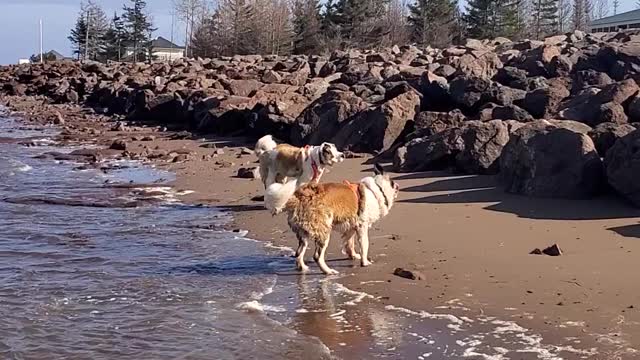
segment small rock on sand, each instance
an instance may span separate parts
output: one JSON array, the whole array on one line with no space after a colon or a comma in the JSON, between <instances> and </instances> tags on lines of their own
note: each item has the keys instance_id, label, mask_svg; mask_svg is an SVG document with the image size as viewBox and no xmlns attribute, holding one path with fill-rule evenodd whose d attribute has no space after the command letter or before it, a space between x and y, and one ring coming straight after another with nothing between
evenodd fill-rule
<instances>
[{"instance_id":1,"label":"small rock on sand","mask_svg":"<svg viewBox=\"0 0 640 360\"><path fill-rule=\"evenodd\" d=\"M125 141L123 140L116 140L111 144L110 149L117 150L123 150L123 151L127 149L127 145Z\"/></svg>"},{"instance_id":2,"label":"small rock on sand","mask_svg":"<svg viewBox=\"0 0 640 360\"><path fill-rule=\"evenodd\" d=\"M545 254L543 255L554 256L558 256L562 255L562 252L560 248L557 244L548 247L542 250L541 251L538 247L529 253L531 254L540 255Z\"/></svg>"},{"instance_id":3,"label":"small rock on sand","mask_svg":"<svg viewBox=\"0 0 640 360\"><path fill-rule=\"evenodd\" d=\"M418 271L414 270L409 270L402 268L396 268L393 274L400 277L413 280L424 280L426 279L425 275Z\"/></svg>"}]
</instances>

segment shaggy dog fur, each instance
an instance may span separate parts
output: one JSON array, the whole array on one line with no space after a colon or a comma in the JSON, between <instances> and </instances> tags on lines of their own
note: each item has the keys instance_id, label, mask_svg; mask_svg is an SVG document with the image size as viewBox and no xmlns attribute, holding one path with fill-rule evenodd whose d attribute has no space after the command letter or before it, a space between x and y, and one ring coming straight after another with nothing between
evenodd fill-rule
<instances>
[{"instance_id":1,"label":"shaggy dog fur","mask_svg":"<svg viewBox=\"0 0 640 360\"><path fill-rule=\"evenodd\" d=\"M282 144L278 145L273 139L271 135L267 135L258 140L255 147L255 152L259 159L260 165L260 173L265 189L274 183L285 183L289 178L293 178L297 181L296 186L299 187L310 182L318 183L321 176L326 168L344 160L344 154L338 151L335 145L330 143L324 143L318 146L309 146L302 148L295 147L287 144Z\"/></svg>"},{"instance_id":2,"label":"shaggy dog fur","mask_svg":"<svg viewBox=\"0 0 640 360\"><path fill-rule=\"evenodd\" d=\"M325 261L325 254L333 229L342 235L344 252L352 259L360 259L362 266L367 266L371 263L368 257L368 249L369 245L368 232L371 225L388 214L398 194L399 188L383 171L380 165L375 165L375 176L363 178L359 184L328 183L320 184L308 184L295 191L295 185L290 182L283 184L274 184L267 193L275 206L280 206L288 215L289 226L296 235L299 243L296 253L296 263L299 270L305 272L309 270L304 261L304 255L310 241L315 243L314 259L325 274L338 274L335 270L328 267ZM356 239L360 246L360 253L356 253L355 244Z\"/></svg>"}]
</instances>

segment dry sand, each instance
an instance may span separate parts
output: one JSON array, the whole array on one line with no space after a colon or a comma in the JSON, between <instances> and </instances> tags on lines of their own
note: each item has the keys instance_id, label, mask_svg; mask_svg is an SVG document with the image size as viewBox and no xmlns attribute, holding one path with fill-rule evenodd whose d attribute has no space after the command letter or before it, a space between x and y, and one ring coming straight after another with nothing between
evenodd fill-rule
<instances>
[{"instance_id":1,"label":"dry sand","mask_svg":"<svg viewBox=\"0 0 640 360\"><path fill-rule=\"evenodd\" d=\"M584 201L569 200L533 199L504 193L490 176L454 176L447 172L392 174L401 187L401 193L390 215L374 226L370 234L372 266L362 269L356 262L340 261L331 265L346 275L339 280L351 289L363 291L378 297L380 302L409 309L433 311L444 307L449 313L482 314L513 320L547 337L577 338L582 344L607 349L595 358L610 359L632 359L640 355L634 349L640 349L640 287L635 266L640 255L640 212L612 195ZM85 139L107 146L115 138L128 139L128 151L134 153L149 149L190 151L189 160L182 162L156 162L157 166L173 171L178 175L174 185L178 189L195 191L182 200L219 206L235 212L232 227L249 230L249 237L292 247L296 244L283 216L272 217L253 197L262 194L261 181L234 177L239 167L256 166L254 154L241 155L241 146L253 146L240 139L169 140L166 133L153 132L157 139L150 141L132 141L130 137L144 135L144 131L135 133L106 131L96 136L83 132ZM321 181L358 180L372 172L367 158L348 159L330 170ZM408 280L392 275L396 267L416 269L426 275L426 280ZM535 248L543 248L556 242L565 254L557 257L528 254ZM335 238L328 251L328 259L343 259ZM331 347L330 334L316 328L316 334ZM214 143L225 154L214 155L214 149L201 145ZM103 130L108 129L96 122L90 126ZM320 271L311 260L312 271Z\"/></svg>"}]
</instances>

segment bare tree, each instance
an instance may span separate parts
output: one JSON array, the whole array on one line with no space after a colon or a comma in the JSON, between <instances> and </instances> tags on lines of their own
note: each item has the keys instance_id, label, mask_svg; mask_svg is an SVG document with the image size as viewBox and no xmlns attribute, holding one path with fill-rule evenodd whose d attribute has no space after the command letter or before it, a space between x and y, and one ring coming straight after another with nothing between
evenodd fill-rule
<instances>
[{"instance_id":1,"label":"bare tree","mask_svg":"<svg viewBox=\"0 0 640 360\"><path fill-rule=\"evenodd\" d=\"M593 6L591 0L574 0L572 17L573 19L573 29L576 30L586 31L591 17Z\"/></svg>"},{"instance_id":2,"label":"bare tree","mask_svg":"<svg viewBox=\"0 0 640 360\"><path fill-rule=\"evenodd\" d=\"M568 31L571 27L572 6L570 0L558 0L558 33L563 33Z\"/></svg>"},{"instance_id":3,"label":"bare tree","mask_svg":"<svg viewBox=\"0 0 640 360\"><path fill-rule=\"evenodd\" d=\"M205 18L208 12L207 9L207 4L206 0L173 0L173 4L174 10L179 19L185 26L185 55L190 57L191 43L195 29L200 22Z\"/></svg>"},{"instance_id":4,"label":"bare tree","mask_svg":"<svg viewBox=\"0 0 640 360\"><path fill-rule=\"evenodd\" d=\"M291 9L292 5L286 0L253 0L253 7L256 11L256 15L253 19L254 21L253 26L256 32L259 36L259 44L258 46L259 52L270 54L281 54L288 53L291 49L291 43L293 40L293 30Z\"/></svg>"},{"instance_id":5,"label":"bare tree","mask_svg":"<svg viewBox=\"0 0 640 360\"><path fill-rule=\"evenodd\" d=\"M608 0L595 0L592 7L591 14L591 18L594 19L599 19L607 16L609 11L609 5Z\"/></svg>"},{"instance_id":6,"label":"bare tree","mask_svg":"<svg viewBox=\"0 0 640 360\"><path fill-rule=\"evenodd\" d=\"M407 7L404 0L390 0L386 14L385 22L387 23L388 32L383 40L382 46L402 45L407 44L411 36L408 22L407 21L408 16Z\"/></svg>"}]
</instances>

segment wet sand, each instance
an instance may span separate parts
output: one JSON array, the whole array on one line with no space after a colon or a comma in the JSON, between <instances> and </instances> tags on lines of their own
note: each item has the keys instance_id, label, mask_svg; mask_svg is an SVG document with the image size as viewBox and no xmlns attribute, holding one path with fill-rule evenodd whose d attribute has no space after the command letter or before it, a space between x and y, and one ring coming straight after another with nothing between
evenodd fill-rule
<instances>
[{"instance_id":1,"label":"wet sand","mask_svg":"<svg viewBox=\"0 0 640 360\"><path fill-rule=\"evenodd\" d=\"M614 195L583 201L571 200L533 199L504 193L492 176L456 176L446 172L392 174L401 187L400 196L389 216L374 226L370 234L373 266L361 268L355 263L340 261L333 266L345 276L339 280L348 288L374 295L382 304L419 311L442 312L457 314L479 314L517 321L519 325L532 329L549 340L574 339L584 348L597 347L598 355L574 358L629 359L640 357L636 349L640 349L640 290L635 269L640 251L640 210L632 208ZM238 168L256 166L254 155L241 155L241 146L253 146L241 139L168 140L168 133L152 132L157 137L152 141L133 141L131 136L142 136L144 132L133 133L106 131L93 137L98 144L107 145L116 138L128 139L127 151L134 153L147 149L189 152L188 160L181 162L156 161L155 165L176 172L175 188L195 191L182 200L220 206L234 212L234 227L249 230L249 237L291 247L296 243L283 216L272 217L252 197L262 194L261 181L235 178ZM330 170L321 181L358 180L372 172L367 158L350 159ZM416 269L426 275L426 280L413 281L393 276L395 267ZM535 248L543 248L556 242L565 254L558 257L528 254ZM327 259L343 259L337 239L333 239ZM215 150L201 145L213 143L225 154L214 154ZM312 271L319 271L311 261Z\"/></svg>"}]
</instances>

